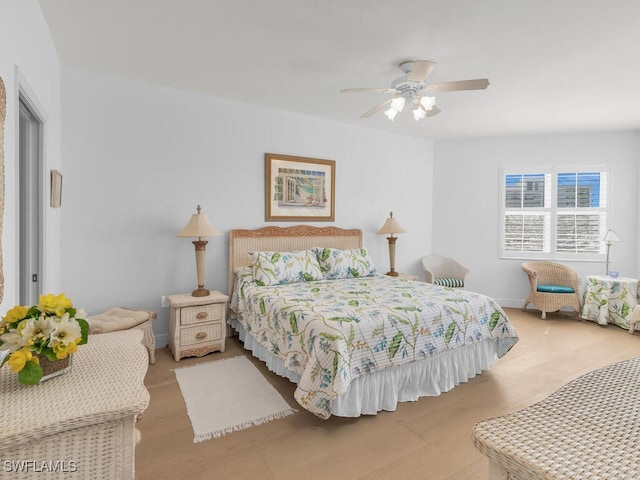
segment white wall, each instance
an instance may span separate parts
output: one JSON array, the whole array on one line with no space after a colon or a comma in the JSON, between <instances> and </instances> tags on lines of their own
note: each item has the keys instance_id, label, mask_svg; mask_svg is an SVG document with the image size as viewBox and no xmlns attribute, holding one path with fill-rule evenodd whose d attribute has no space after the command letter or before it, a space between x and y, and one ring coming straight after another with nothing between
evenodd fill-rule
<instances>
[{"instance_id":1,"label":"white wall","mask_svg":"<svg viewBox=\"0 0 640 480\"><path fill-rule=\"evenodd\" d=\"M7 114L4 133L4 152L5 160L4 225L2 233L2 253L5 284L4 298L0 305L1 314L18 303L18 153L17 149L18 97L19 88L25 90L36 104L44 118L44 179L45 189L42 203L44 215L44 236L46 247L43 269L43 290L55 292L60 289L60 209L48 208L50 169L62 169L60 159L60 68L55 49L38 3L34 0L0 0L0 73L5 85L7 97Z\"/></svg>"},{"instance_id":2,"label":"white wall","mask_svg":"<svg viewBox=\"0 0 640 480\"><path fill-rule=\"evenodd\" d=\"M637 250L640 235L640 169L638 165L640 136L637 132L441 141L436 143L359 128L82 71L64 69L61 84L59 63L46 25L36 0L0 0L0 74L7 88L7 119L5 127L5 196L3 242L5 293L0 314L17 303L17 100L19 87L31 94L45 117L45 185L43 198L46 245L43 290L50 292L65 291L76 304L96 313L116 304L158 310L161 316L155 326L160 345L166 340L168 314L158 306L160 295L190 291L195 285L194 249L188 239L175 237L199 202L219 230L264 226L263 154L271 152L337 160L336 226L363 228L365 242L381 270L388 268L387 241L376 233L390 209L409 232L398 240L397 270L420 275L419 257L431 252L454 256L472 269L468 287L493 296L504 305L520 306L529 288L517 261L497 258L499 169L500 165L610 163L612 175L612 225L625 241L612 249L612 261L624 276L639 276L640 260ZM207 252L207 287L226 291L227 237L211 238ZM48 171L54 167L64 173L63 208L48 208ZM580 263L573 265L581 276L602 270L602 264Z\"/></svg>"},{"instance_id":3,"label":"white wall","mask_svg":"<svg viewBox=\"0 0 640 480\"><path fill-rule=\"evenodd\" d=\"M637 277L640 271L638 254L639 200L637 193L639 174L638 135L634 132L561 135L441 141L436 142L434 148L434 187L433 252L455 257L470 269L469 289L493 296L503 306L520 307L529 290L528 278L520 269L521 260L498 258L500 168L537 165L541 167L592 164L608 164L610 168L610 197L611 214L609 224L624 241L611 247L611 263L623 276ZM583 280L586 275L603 273L604 262L563 262L573 267Z\"/></svg>"},{"instance_id":4,"label":"white wall","mask_svg":"<svg viewBox=\"0 0 640 480\"><path fill-rule=\"evenodd\" d=\"M157 310L160 318L153 326L160 344L166 342L168 311L160 308L160 295L192 291L196 285L194 249L189 238L175 238L199 203L213 224L226 236L208 238L205 286L226 292L227 234L230 229L264 226L264 152L336 160L336 213L334 225L347 228L361 228L376 265L384 272L388 269L388 245L384 236L376 234L391 210L408 232L398 240L396 270L419 275L419 258L430 249L433 152L433 142L351 126L99 74L63 68L63 155L65 163L62 242L62 280L66 292L76 304L96 313L113 306L127 306Z\"/></svg>"},{"instance_id":5,"label":"white wall","mask_svg":"<svg viewBox=\"0 0 640 480\"><path fill-rule=\"evenodd\" d=\"M636 177L635 188L636 198L635 198L637 207L635 216L637 224L636 233L636 244L635 246L637 259L636 262L636 271L640 276L640 252L638 252L640 245L640 188L637 187L640 186L640 164L637 168L637 173ZM636 158L640 160L640 132L636 132ZM631 192L629 195L629 200L633 202L633 195ZM640 295L640 288L639 293Z\"/></svg>"}]
</instances>

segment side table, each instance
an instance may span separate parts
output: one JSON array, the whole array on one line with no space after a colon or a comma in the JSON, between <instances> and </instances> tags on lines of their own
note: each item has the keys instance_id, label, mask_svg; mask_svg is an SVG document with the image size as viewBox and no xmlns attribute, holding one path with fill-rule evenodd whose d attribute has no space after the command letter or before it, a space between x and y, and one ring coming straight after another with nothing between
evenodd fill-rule
<instances>
[{"instance_id":1,"label":"side table","mask_svg":"<svg viewBox=\"0 0 640 480\"><path fill-rule=\"evenodd\" d=\"M166 296L170 306L169 347L176 362L186 356L202 356L215 351L224 352L226 335L226 304L229 297L218 291L211 291L208 296L200 297L195 297L190 294L179 294Z\"/></svg>"},{"instance_id":2,"label":"side table","mask_svg":"<svg viewBox=\"0 0 640 480\"><path fill-rule=\"evenodd\" d=\"M638 304L638 280L633 278L615 278L598 275L587 276L583 302L582 319L594 321L601 325L614 324L626 329L630 329L630 318L634 309Z\"/></svg>"}]
</instances>

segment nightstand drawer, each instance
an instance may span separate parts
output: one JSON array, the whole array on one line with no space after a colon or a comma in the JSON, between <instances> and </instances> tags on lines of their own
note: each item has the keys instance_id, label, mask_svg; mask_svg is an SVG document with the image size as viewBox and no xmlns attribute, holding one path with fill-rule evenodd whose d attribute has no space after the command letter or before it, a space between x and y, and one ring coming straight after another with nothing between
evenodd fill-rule
<instances>
[{"instance_id":1,"label":"nightstand drawer","mask_svg":"<svg viewBox=\"0 0 640 480\"><path fill-rule=\"evenodd\" d=\"M187 346L219 340L223 337L223 330L221 322L194 327L186 328L180 331L180 346Z\"/></svg>"},{"instance_id":2,"label":"nightstand drawer","mask_svg":"<svg viewBox=\"0 0 640 480\"><path fill-rule=\"evenodd\" d=\"M180 321L181 325L186 325L206 322L221 321L223 314L223 304L209 304L211 305L206 305L190 307L183 307L180 311Z\"/></svg>"}]
</instances>

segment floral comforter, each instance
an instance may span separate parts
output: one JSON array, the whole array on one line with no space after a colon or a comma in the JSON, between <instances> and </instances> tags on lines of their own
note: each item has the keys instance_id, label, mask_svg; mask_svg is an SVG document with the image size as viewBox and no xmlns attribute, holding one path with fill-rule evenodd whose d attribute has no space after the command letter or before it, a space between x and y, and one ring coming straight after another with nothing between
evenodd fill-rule
<instances>
[{"instance_id":1,"label":"floral comforter","mask_svg":"<svg viewBox=\"0 0 640 480\"><path fill-rule=\"evenodd\" d=\"M347 390L352 379L387 368L431 357L445 350L453 349L489 338L496 339L498 346L498 356L504 355L518 340L515 330L501 308L493 299L480 294L380 275L361 278L304 282L270 286L257 286L246 276L238 275L231 305L246 331L283 361L285 367L301 375L294 397L306 409L323 418L331 417L331 403L334 398Z\"/></svg>"}]
</instances>

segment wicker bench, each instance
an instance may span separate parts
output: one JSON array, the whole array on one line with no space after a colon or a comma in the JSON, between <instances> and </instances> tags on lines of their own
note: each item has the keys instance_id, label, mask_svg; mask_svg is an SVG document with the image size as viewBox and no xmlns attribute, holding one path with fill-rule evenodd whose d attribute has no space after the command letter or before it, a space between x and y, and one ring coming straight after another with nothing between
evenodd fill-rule
<instances>
[{"instance_id":1,"label":"wicker bench","mask_svg":"<svg viewBox=\"0 0 640 480\"><path fill-rule=\"evenodd\" d=\"M0 369L0 457L3 461L0 479L32 479L135 480L135 447L138 439L135 421L149 405L149 394L143 383L148 366L146 352L142 344L143 333L136 329L91 336L87 344L80 346L73 356L73 366L70 372L32 386L19 384L14 373L7 367Z\"/></svg>"},{"instance_id":2,"label":"wicker bench","mask_svg":"<svg viewBox=\"0 0 640 480\"><path fill-rule=\"evenodd\" d=\"M489 480L581 480L585 479L602 480L640 480L640 356L630 360L614 364L584 375L566 385L544 400L518 412L480 422L474 426L473 439L476 448L489 458Z\"/></svg>"}]
</instances>

